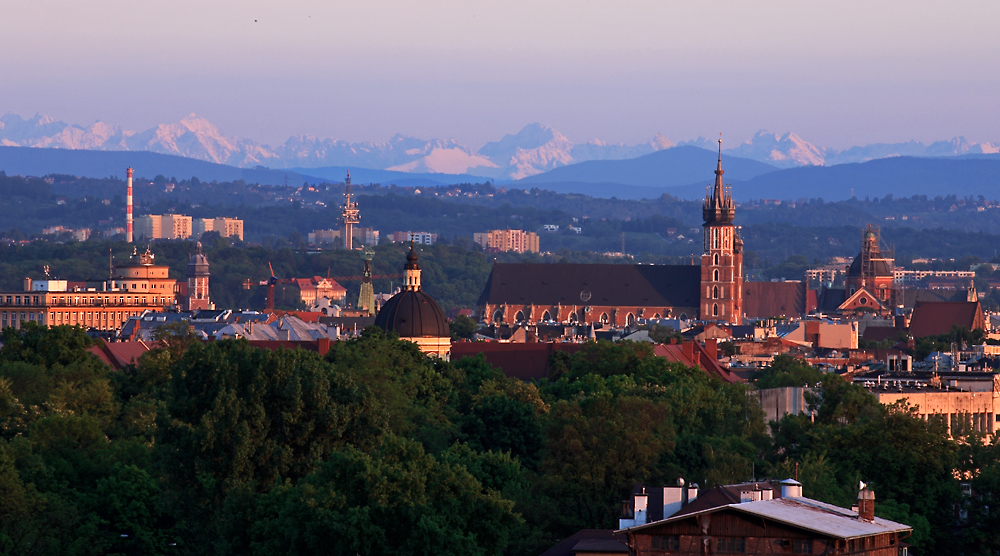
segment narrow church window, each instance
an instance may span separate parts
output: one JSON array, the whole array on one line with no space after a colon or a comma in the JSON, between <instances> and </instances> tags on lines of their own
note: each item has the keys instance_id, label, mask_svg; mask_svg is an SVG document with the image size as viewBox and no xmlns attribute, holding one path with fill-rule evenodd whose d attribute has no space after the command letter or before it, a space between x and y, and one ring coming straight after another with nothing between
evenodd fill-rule
<instances>
[{"instance_id":1,"label":"narrow church window","mask_svg":"<svg viewBox=\"0 0 1000 556\"><path fill-rule=\"evenodd\" d=\"M717 269L713 271L713 281L719 281L719 270Z\"/></svg>"},{"instance_id":2,"label":"narrow church window","mask_svg":"<svg viewBox=\"0 0 1000 556\"><path fill-rule=\"evenodd\" d=\"M713 291L712 295L713 299L718 299L719 295L719 290L718 286L713 286Z\"/></svg>"},{"instance_id":3,"label":"narrow church window","mask_svg":"<svg viewBox=\"0 0 1000 556\"><path fill-rule=\"evenodd\" d=\"M627 324L630 326L634 325L635 321L635 316L631 313L630 312L627 316Z\"/></svg>"},{"instance_id":4,"label":"narrow church window","mask_svg":"<svg viewBox=\"0 0 1000 556\"><path fill-rule=\"evenodd\" d=\"M718 267L720 259L719 258L719 254L715 253L717 254L714 254L713 264Z\"/></svg>"},{"instance_id":5,"label":"narrow church window","mask_svg":"<svg viewBox=\"0 0 1000 556\"><path fill-rule=\"evenodd\" d=\"M713 304L713 316L717 316L719 315L718 304Z\"/></svg>"}]
</instances>

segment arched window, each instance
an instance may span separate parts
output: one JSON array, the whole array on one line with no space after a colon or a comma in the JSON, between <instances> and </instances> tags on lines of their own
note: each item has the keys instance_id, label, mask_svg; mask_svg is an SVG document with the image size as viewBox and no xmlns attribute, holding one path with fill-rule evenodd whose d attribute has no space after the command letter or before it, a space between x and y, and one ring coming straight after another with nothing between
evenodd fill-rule
<instances>
[{"instance_id":1,"label":"arched window","mask_svg":"<svg viewBox=\"0 0 1000 556\"><path fill-rule=\"evenodd\" d=\"M720 270L717 269L713 270L713 281L719 281L719 271Z\"/></svg>"},{"instance_id":2,"label":"arched window","mask_svg":"<svg viewBox=\"0 0 1000 556\"><path fill-rule=\"evenodd\" d=\"M713 304L713 316L717 316L716 317L719 315L719 311L718 304Z\"/></svg>"},{"instance_id":3,"label":"arched window","mask_svg":"<svg viewBox=\"0 0 1000 556\"><path fill-rule=\"evenodd\" d=\"M717 252L713 257L713 264L716 266L718 266L720 262L719 254Z\"/></svg>"},{"instance_id":4,"label":"arched window","mask_svg":"<svg viewBox=\"0 0 1000 556\"><path fill-rule=\"evenodd\" d=\"M712 295L713 299L718 299L719 297L719 290L718 286L713 286L713 291Z\"/></svg>"},{"instance_id":5,"label":"arched window","mask_svg":"<svg viewBox=\"0 0 1000 556\"><path fill-rule=\"evenodd\" d=\"M545 311L542 316L542 320L546 322L548 322L552 320L551 313L550 315L549 311Z\"/></svg>"},{"instance_id":6,"label":"arched window","mask_svg":"<svg viewBox=\"0 0 1000 556\"><path fill-rule=\"evenodd\" d=\"M678 318L681 320L687 321L689 318L686 312L682 312L679 316Z\"/></svg>"},{"instance_id":7,"label":"arched window","mask_svg":"<svg viewBox=\"0 0 1000 556\"><path fill-rule=\"evenodd\" d=\"M720 245L719 230L714 228L713 232L714 240L714 248L718 249Z\"/></svg>"},{"instance_id":8,"label":"arched window","mask_svg":"<svg viewBox=\"0 0 1000 556\"><path fill-rule=\"evenodd\" d=\"M515 322L523 322L525 319L524 314L522 311L518 311L515 315Z\"/></svg>"},{"instance_id":9,"label":"arched window","mask_svg":"<svg viewBox=\"0 0 1000 556\"><path fill-rule=\"evenodd\" d=\"M628 313L627 317L626 318L627 325L631 326L634 325L635 321L635 317L632 313Z\"/></svg>"},{"instance_id":10,"label":"arched window","mask_svg":"<svg viewBox=\"0 0 1000 556\"><path fill-rule=\"evenodd\" d=\"M603 324L608 324L609 322L609 317L607 313L602 313L601 317L600 318L600 322Z\"/></svg>"}]
</instances>

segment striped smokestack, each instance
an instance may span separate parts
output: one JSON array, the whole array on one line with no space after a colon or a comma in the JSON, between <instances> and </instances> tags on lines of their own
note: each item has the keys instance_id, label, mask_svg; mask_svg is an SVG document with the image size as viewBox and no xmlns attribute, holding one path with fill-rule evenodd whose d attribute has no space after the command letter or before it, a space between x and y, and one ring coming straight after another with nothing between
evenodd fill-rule
<instances>
[{"instance_id":1,"label":"striped smokestack","mask_svg":"<svg viewBox=\"0 0 1000 556\"><path fill-rule=\"evenodd\" d=\"M133 201L132 197L133 177L133 170L130 166L127 170L127 190L126 225L126 242L133 243Z\"/></svg>"}]
</instances>

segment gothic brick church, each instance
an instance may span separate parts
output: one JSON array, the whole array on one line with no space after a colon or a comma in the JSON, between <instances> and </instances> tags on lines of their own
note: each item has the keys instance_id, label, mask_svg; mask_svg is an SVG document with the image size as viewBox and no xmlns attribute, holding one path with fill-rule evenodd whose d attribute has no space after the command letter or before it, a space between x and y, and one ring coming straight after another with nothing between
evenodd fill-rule
<instances>
[{"instance_id":1,"label":"gothic brick church","mask_svg":"<svg viewBox=\"0 0 1000 556\"><path fill-rule=\"evenodd\" d=\"M807 312L807 291L805 282L745 282L743 272L743 244L735 224L735 206L731 192L723 183L721 141L714 187L703 203L703 251L700 267L691 265L550 264L528 263L495 263L479 302L482 321L509 324L546 322L627 326L642 318L670 318L695 319L738 325L747 319L800 315Z\"/></svg>"}]
</instances>

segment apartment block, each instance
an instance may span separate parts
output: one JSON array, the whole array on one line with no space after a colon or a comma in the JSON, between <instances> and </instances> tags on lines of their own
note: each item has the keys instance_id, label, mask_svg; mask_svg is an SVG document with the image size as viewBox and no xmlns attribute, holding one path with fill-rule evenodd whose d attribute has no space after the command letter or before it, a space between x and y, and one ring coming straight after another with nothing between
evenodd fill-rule
<instances>
[{"instance_id":1,"label":"apartment block","mask_svg":"<svg viewBox=\"0 0 1000 556\"><path fill-rule=\"evenodd\" d=\"M539 252L539 237L536 233L519 230L492 230L488 232L473 234L473 242L481 246L484 250L499 252L507 252L509 251L521 253L526 252Z\"/></svg>"},{"instance_id":2,"label":"apartment block","mask_svg":"<svg viewBox=\"0 0 1000 556\"><path fill-rule=\"evenodd\" d=\"M140 240L169 239L185 239L192 236L192 217L184 215L168 214L164 215L145 215L135 218L134 225L134 233L136 238Z\"/></svg>"},{"instance_id":3,"label":"apartment block","mask_svg":"<svg viewBox=\"0 0 1000 556\"><path fill-rule=\"evenodd\" d=\"M243 221L240 219L225 217L213 218L206 218L193 219L192 230L194 236L198 237L207 232L213 231L218 232L221 237L237 237L242 241L244 238L243 225Z\"/></svg>"},{"instance_id":4,"label":"apartment block","mask_svg":"<svg viewBox=\"0 0 1000 556\"><path fill-rule=\"evenodd\" d=\"M343 229L328 229L326 230L315 230L309 233L307 239L308 243L312 245L332 245L335 239L343 238ZM361 244L369 246L377 245L379 241L380 232L371 228L352 227L352 238L354 244Z\"/></svg>"},{"instance_id":5,"label":"apartment block","mask_svg":"<svg viewBox=\"0 0 1000 556\"><path fill-rule=\"evenodd\" d=\"M395 231L392 235L394 243L411 242L426 245L433 245L437 240L437 234L433 233L417 231Z\"/></svg>"}]
</instances>

